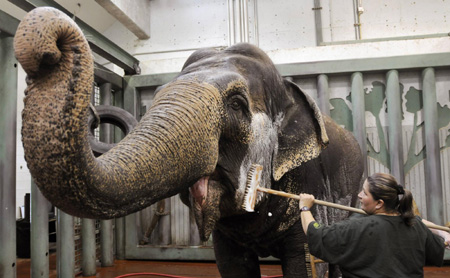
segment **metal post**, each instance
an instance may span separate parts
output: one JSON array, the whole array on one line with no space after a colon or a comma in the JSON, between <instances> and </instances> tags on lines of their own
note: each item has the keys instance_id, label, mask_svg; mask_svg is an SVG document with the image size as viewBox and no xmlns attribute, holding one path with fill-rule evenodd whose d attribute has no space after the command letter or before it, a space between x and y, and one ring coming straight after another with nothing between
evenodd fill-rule
<instances>
[{"instance_id":1,"label":"metal post","mask_svg":"<svg viewBox=\"0 0 450 278\"><path fill-rule=\"evenodd\" d=\"M353 115L353 132L360 146L364 160L364 178L366 178L368 173L367 160L366 126L365 119L365 95L363 85L363 76L361 72L356 72L351 75L351 96Z\"/></svg>"},{"instance_id":2,"label":"metal post","mask_svg":"<svg viewBox=\"0 0 450 278\"><path fill-rule=\"evenodd\" d=\"M328 76L324 74L320 74L317 78L317 89L318 101L318 105L322 113L327 115L330 116L329 92Z\"/></svg>"},{"instance_id":3,"label":"metal post","mask_svg":"<svg viewBox=\"0 0 450 278\"><path fill-rule=\"evenodd\" d=\"M114 266L113 243L113 220L101 220L100 244L101 252L101 266ZM105 83L100 86L100 103L104 105L112 105L112 88L111 83ZM109 126L100 126L100 141L107 143L113 143L113 127Z\"/></svg>"},{"instance_id":4,"label":"metal post","mask_svg":"<svg viewBox=\"0 0 450 278\"><path fill-rule=\"evenodd\" d=\"M58 209L57 214L57 274L59 278L66 278L75 277L74 268L75 270L75 250L74 227L74 220L73 216L69 215Z\"/></svg>"},{"instance_id":5,"label":"metal post","mask_svg":"<svg viewBox=\"0 0 450 278\"><path fill-rule=\"evenodd\" d=\"M435 72L433 68L427 68L422 71L422 77L424 118L426 149L426 163L425 167L426 185L427 217L427 219L439 225L443 225L443 193L441 175L440 153L437 108L437 102L435 76Z\"/></svg>"},{"instance_id":6,"label":"metal post","mask_svg":"<svg viewBox=\"0 0 450 278\"><path fill-rule=\"evenodd\" d=\"M32 179L31 190L31 265L31 278L42 277L49 277L49 221L48 214L49 216L48 202L39 190L39 189Z\"/></svg>"},{"instance_id":7,"label":"metal post","mask_svg":"<svg viewBox=\"0 0 450 278\"><path fill-rule=\"evenodd\" d=\"M389 70L386 75L386 90L388 113L388 117L389 125L388 129L389 151L390 157L391 173L397 180L400 184L404 185L404 165L403 154L402 131L402 117L401 96L398 70Z\"/></svg>"},{"instance_id":8,"label":"metal post","mask_svg":"<svg viewBox=\"0 0 450 278\"><path fill-rule=\"evenodd\" d=\"M95 226L95 220L83 218L82 221L82 266L83 276L92 276L96 274L96 257Z\"/></svg>"},{"instance_id":9,"label":"metal post","mask_svg":"<svg viewBox=\"0 0 450 278\"><path fill-rule=\"evenodd\" d=\"M17 101L17 63L14 57L13 44L13 37L5 37L0 34L0 119L0 217L1 221L0 228L0 277L9 278L16 277L16 141Z\"/></svg>"},{"instance_id":10,"label":"metal post","mask_svg":"<svg viewBox=\"0 0 450 278\"><path fill-rule=\"evenodd\" d=\"M115 238L116 258L120 260L125 259L125 217L115 219ZM123 91L116 91L114 94L114 105L123 108L124 106ZM114 134L114 142L119 142L123 138L120 129L116 126Z\"/></svg>"}]
</instances>

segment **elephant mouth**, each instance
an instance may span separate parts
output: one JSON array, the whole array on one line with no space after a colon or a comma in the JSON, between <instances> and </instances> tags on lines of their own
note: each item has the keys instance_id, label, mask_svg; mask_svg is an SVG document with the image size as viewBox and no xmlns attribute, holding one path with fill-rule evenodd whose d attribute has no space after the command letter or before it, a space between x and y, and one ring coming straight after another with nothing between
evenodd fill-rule
<instances>
[{"instance_id":1,"label":"elephant mouth","mask_svg":"<svg viewBox=\"0 0 450 278\"><path fill-rule=\"evenodd\" d=\"M224 185L224 179L219 177L218 168L212 175L202 177L189 188L190 198L190 205L193 211L198 228L200 237L202 241L207 241L211 233L214 229L217 221L221 218L221 207L228 206L224 203L224 199L229 199L224 194L230 190Z\"/></svg>"},{"instance_id":2,"label":"elephant mouth","mask_svg":"<svg viewBox=\"0 0 450 278\"><path fill-rule=\"evenodd\" d=\"M191 196L192 196L194 203L194 205L200 208L200 209L203 208L206 202L206 198L208 189L209 176L205 176L201 178L194 184L194 185L189 188Z\"/></svg>"}]
</instances>

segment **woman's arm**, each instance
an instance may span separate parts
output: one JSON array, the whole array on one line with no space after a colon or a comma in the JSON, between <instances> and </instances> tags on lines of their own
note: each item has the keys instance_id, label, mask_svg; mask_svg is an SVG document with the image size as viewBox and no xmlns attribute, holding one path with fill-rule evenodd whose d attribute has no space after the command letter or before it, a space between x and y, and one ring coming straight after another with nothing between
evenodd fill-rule
<instances>
[{"instance_id":1,"label":"woman's arm","mask_svg":"<svg viewBox=\"0 0 450 278\"><path fill-rule=\"evenodd\" d=\"M302 227L305 234L307 234L308 227L311 222L315 221L314 217L312 215L311 211L309 210L314 204L314 196L309 194L300 194L300 196L299 207L301 211L301 215ZM302 208L308 208L308 210L302 210Z\"/></svg>"},{"instance_id":2,"label":"woman's arm","mask_svg":"<svg viewBox=\"0 0 450 278\"><path fill-rule=\"evenodd\" d=\"M442 230L432 229L434 228L428 228L432 231L431 232L443 238L444 239L444 243L446 247L446 249L450 249L450 233L447 232ZM430 224L435 225L435 224L427 220L423 219L422 218L422 222L425 224Z\"/></svg>"}]
</instances>

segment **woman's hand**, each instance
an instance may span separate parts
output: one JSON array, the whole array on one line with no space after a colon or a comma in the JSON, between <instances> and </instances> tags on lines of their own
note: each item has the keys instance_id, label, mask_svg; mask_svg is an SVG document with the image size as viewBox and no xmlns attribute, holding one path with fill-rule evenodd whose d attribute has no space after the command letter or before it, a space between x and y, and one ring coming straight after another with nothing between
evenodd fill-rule
<instances>
[{"instance_id":1,"label":"woman's hand","mask_svg":"<svg viewBox=\"0 0 450 278\"><path fill-rule=\"evenodd\" d=\"M300 197L299 206L300 210L301 208L306 206L306 207L310 208L314 205L314 201L315 199L313 195L309 194L307 194L303 193L299 195Z\"/></svg>"},{"instance_id":2,"label":"woman's hand","mask_svg":"<svg viewBox=\"0 0 450 278\"><path fill-rule=\"evenodd\" d=\"M442 232L441 235L442 237L443 235L444 240L445 248L450 250L450 233L444 231L440 231Z\"/></svg>"}]
</instances>

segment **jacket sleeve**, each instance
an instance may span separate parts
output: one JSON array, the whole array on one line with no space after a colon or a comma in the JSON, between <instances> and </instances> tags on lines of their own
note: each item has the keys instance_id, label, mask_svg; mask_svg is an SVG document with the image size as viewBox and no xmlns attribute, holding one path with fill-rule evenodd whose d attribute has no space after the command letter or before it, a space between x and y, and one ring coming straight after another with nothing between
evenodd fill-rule
<instances>
[{"instance_id":1,"label":"jacket sleeve","mask_svg":"<svg viewBox=\"0 0 450 278\"><path fill-rule=\"evenodd\" d=\"M435 234L434 234L429 230L426 232L428 233L426 243L426 263L427 265L442 266L444 261L445 247L443 238Z\"/></svg>"},{"instance_id":2,"label":"jacket sleeve","mask_svg":"<svg viewBox=\"0 0 450 278\"><path fill-rule=\"evenodd\" d=\"M349 249L346 249L345 246L347 242L345 229L338 227L344 227L344 223L336 224L329 226L325 226L317 222L313 222L308 225L307 237L310 253L315 256L327 262L334 264L339 264L342 260L346 258L347 253Z\"/></svg>"}]
</instances>

